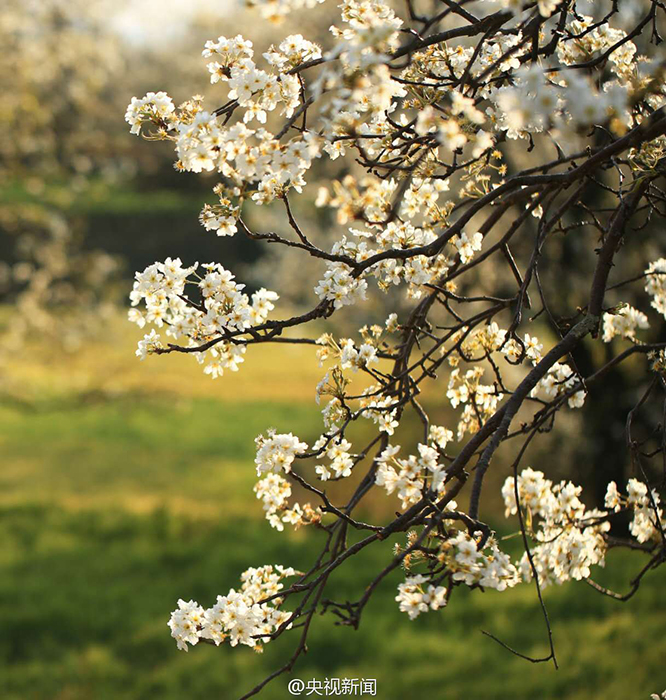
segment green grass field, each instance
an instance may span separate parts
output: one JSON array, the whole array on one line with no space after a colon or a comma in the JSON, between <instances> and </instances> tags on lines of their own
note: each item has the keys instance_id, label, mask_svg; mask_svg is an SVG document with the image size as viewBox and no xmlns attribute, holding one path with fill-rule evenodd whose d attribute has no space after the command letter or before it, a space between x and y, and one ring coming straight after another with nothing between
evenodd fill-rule
<instances>
[{"instance_id":1,"label":"green grass field","mask_svg":"<svg viewBox=\"0 0 666 700\"><path fill-rule=\"evenodd\" d=\"M321 534L307 530L280 534L270 529L252 492L254 437L270 426L313 440L321 426L312 395L319 374L311 349L297 347L257 348L238 374L212 382L190 358L168 357L135 361L127 334L119 331L117 344L96 344L72 357L50 354L48 366L23 357L10 366L12 386L21 392L0 404L0 699L5 700L173 700L185 698L234 700L290 656L296 637L285 635L259 655L246 648L198 646L186 654L177 651L165 622L179 597L196 599L206 607L235 584L246 567L274 562L305 569L319 548ZM509 700L645 700L666 688L663 597L664 571L649 576L633 601L620 605L580 583L545 591L561 670L517 659L480 632L486 629L526 654L541 655L547 652L546 634L533 587L527 585L504 593L457 590L449 608L409 621L393 600L400 573L386 580L367 608L359 632L335 626L329 616L316 617L308 653L294 669L296 678L376 678L378 698L385 700ZM366 550L332 579L330 596L357 598L378 568L390 559L392 541ZM613 553L597 579L622 591L643 562L640 555ZM259 696L269 700L288 699L287 677L280 677Z\"/></svg>"}]
</instances>

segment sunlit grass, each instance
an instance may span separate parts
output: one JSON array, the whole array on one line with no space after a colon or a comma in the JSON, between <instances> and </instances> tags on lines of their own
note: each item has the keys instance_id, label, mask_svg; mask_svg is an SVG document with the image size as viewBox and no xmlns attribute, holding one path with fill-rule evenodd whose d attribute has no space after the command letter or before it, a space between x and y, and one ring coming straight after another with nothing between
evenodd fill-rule
<instances>
[{"instance_id":1,"label":"sunlit grass","mask_svg":"<svg viewBox=\"0 0 666 700\"><path fill-rule=\"evenodd\" d=\"M5 665L0 680L2 698L176 698L180 696L234 698L289 656L295 637L285 637L260 656L246 649L197 647L186 654L176 651L165 622L178 596L211 604L217 594L237 584L238 574L248 565L275 561L305 567L317 549L317 534L268 536L263 522L221 512L217 521L160 510L138 516L120 510L94 509L72 512L65 507L3 507L0 534L4 575L0 584L0 649ZM308 654L295 672L300 678L368 677L378 679L378 697L397 700L407 697L557 699L640 698L662 685L663 615L659 609L661 580L656 575L629 606L621 606L580 584L546 591L561 668L530 664L509 654L479 632L485 628L526 653L545 654L547 647L544 627L533 589L528 586L504 593L458 590L449 608L411 622L398 612L393 599L398 572L383 585L367 609L359 632L333 626L331 618L316 618ZM376 570L389 559L391 542L365 552L331 581L331 595L358 598ZM266 690L266 699L285 698L286 679L280 679ZM621 588L631 566L624 556L611 580Z\"/></svg>"},{"instance_id":2,"label":"sunlit grass","mask_svg":"<svg viewBox=\"0 0 666 700\"><path fill-rule=\"evenodd\" d=\"M205 374L192 355L176 353L165 356L150 356L143 362L134 356L137 341L143 337L143 332L120 316L113 316L109 320L102 338L85 343L75 353L65 352L57 347L46 349L37 345L29 348L12 359L10 372L12 384L25 395L42 403L47 399L69 400L74 396L92 392L112 398L133 392L162 395L163 400L172 397L207 397L236 402L252 401L289 403L308 402L314 405L314 388L324 372L318 366L313 345L263 344L250 347L238 372L226 372L223 378L213 380Z\"/></svg>"}]
</instances>

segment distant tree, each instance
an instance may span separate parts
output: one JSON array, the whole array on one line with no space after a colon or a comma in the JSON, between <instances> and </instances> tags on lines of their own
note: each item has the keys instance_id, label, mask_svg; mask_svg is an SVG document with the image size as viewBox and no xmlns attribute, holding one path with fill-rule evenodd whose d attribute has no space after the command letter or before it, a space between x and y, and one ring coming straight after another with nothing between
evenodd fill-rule
<instances>
[{"instance_id":1,"label":"distant tree","mask_svg":"<svg viewBox=\"0 0 666 700\"><path fill-rule=\"evenodd\" d=\"M0 19L0 40L5 58L0 63L0 83L4 86L0 114L0 232L0 301L10 305L0 336L0 355L15 353L31 337L75 347L95 328L101 328L108 302L107 283L117 269L117 261L103 252L85 248L81 222L66 212L68 202L84 189L88 177L104 177L113 166L114 144L111 126L116 119L109 109L114 81L123 71L124 58L119 37L104 28L110 3L55 0L6 0Z\"/></svg>"}]
</instances>

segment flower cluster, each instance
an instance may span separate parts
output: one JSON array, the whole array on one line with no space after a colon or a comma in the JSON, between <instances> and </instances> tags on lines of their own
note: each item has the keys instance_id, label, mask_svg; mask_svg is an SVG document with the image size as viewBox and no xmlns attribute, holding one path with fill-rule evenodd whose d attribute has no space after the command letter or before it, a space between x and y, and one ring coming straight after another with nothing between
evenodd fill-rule
<instances>
[{"instance_id":1,"label":"flower cluster","mask_svg":"<svg viewBox=\"0 0 666 700\"><path fill-rule=\"evenodd\" d=\"M440 541L434 556L429 549L427 556L440 573L435 576L431 573L429 577L422 574L412 575L398 586L398 594L395 599L399 604L400 611L408 614L410 619L415 619L420 614L429 610L436 610L446 605L450 591L437 584L448 576L454 584L459 582L471 587L487 587L502 591L514 586L520 582L519 573L507 554L500 550L494 536L483 536L479 531L472 536L467 532L453 530L445 536L436 536ZM409 569L413 558L420 559L423 555L419 550L415 552L406 552L403 556L405 567ZM416 540L416 531L410 531L407 538L413 549ZM447 506L447 510L455 510L457 504L452 500ZM396 553L401 552L398 546Z\"/></svg>"},{"instance_id":2,"label":"flower cluster","mask_svg":"<svg viewBox=\"0 0 666 700\"><path fill-rule=\"evenodd\" d=\"M580 379L571 368L569 365L557 362L550 368L546 374L532 391L530 395L534 398L544 396L551 399L570 393L572 389L580 383ZM585 389L580 389L567 398L568 405L572 408L581 408L584 404L586 393Z\"/></svg>"},{"instance_id":3,"label":"flower cluster","mask_svg":"<svg viewBox=\"0 0 666 700\"><path fill-rule=\"evenodd\" d=\"M416 226L410 221L379 223L368 221L364 229L349 229L352 239L345 236L332 246L332 254L344 255L359 263L390 249L422 249L437 240L432 224L442 221L448 206L439 202L440 193L448 189L449 184L420 178L410 186L401 205L406 217L412 219L429 219L425 226ZM415 254L404 260L389 259L379 260L369 273L375 278L379 289L385 292L395 286L406 284L408 297L421 298L427 285L436 283L458 259L463 263L468 263L482 247L483 235L477 232L472 234L464 232L451 238L445 251L438 255ZM382 187L374 188L374 182L367 180L357 183L352 176L347 176L342 183L334 182L335 196L331 197L326 189L321 190L317 202L321 206L327 205L337 209L338 220L343 222L355 217L355 211L367 208L366 204L370 197L379 198L372 206L380 219L389 206L391 195L397 185L394 180L385 181ZM321 298L333 300L337 307L364 299L368 283L361 277L354 276L353 271L348 265L337 261L328 263L324 277L315 290Z\"/></svg>"},{"instance_id":4,"label":"flower cluster","mask_svg":"<svg viewBox=\"0 0 666 700\"><path fill-rule=\"evenodd\" d=\"M378 384L363 387L360 394L351 397L347 395L350 382L344 371L350 369L355 373L360 369L375 377L374 366L379 363L379 351L383 344L384 329L379 324L359 329L363 342L357 344L351 339L347 338L336 341L331 334L325 333L315 341L318 346L317 357L321 366L327 361L334 361L334 365L324 376L316 388L316 399L319 404L322 396L332 396L322 410L324 424L329 431L339 431L344 423L361 417L373 421L381 431L391 436L398 424L396 417L398 408L395 401L388 396L382 396L382 386ZM390 333L397 331L396 315L392 314L386 321L386 330ZM317 472L325 479L331 477L326 467ZM318 441L314 447L318 449L329 441L325 436L322 442ZM352 410L357 402L358 410Z\"/></svg>"},{"instance_id":5,"label":"flower cluster","mask_svg":"<svg viewBox=\"0 0 666 700\"><path fill-rule=\"evenodd\" d=\"M604 534L610 530L609 513L631 508L634 514L629 530L639 543L661 538L666 524L658 493L654 490L649 494L645 484L636 479L630 479L627 485L627 496L621 496L614 481L608 485L605 505L609 512L586 508L580 499L582 488L566 481L555 484L539 471L527 467L518 476L517 485L513 477L507 478L502 488L506 517L518 514L517 491L526 534L534 539L536 544L531 549L532 560L542 586L555 583L560 584L572 579L580 580L590 577L592 565L604 566L607 546ZM478 532L473 536L466 532L460 531L442 541L438 560L452 576L452 580L462 582L469 586L491 587L501 591L532 579L533 571L527 552L515 565L498 547L494 537L482 538ZM447 590L431 586L427 590L420 585L428 581L425 576L419 575L408 579L399 588L400 609L413 619L437 602L436 590L444 597Z\"/></svg>"},{"instance_id":6,"label":"flower cluster","mask_svg":"<svg viewBox=\"0 0 666 700\"><path fill-rule=\"evenodd\" d=\"M605 313L603 317L603 342L610 342L614 337L618 336L632 340L636 340L636 329L649 329L649 323L646 315L629 305L624 305L617 310Z\"/></svg>"},{"instance_id":7,"label":"flower cluster","mask_svg":"<svg viewBox=\"0 0 666 700\"><path fill-rule=\"evenodd\" d=\"M463 374L457 368L451 371L446 395L453 408L457 408L461 403L464 407L457 427L457 439L462 440L465 434L476 432L487 419L492 416L503 397L503 393L497 390L495 385L480 384L480 380L484 373L484 368L477 365Z\"/></svg>"},{"instance_id":8,"label":"flower cluster","mask_svg":"<svg viewBox=\"0 0 666 700\"><path fill-rule=\"evenodd\" d=\"M281 600L278 596L269 602L261 602L266 599L277 595L283 587L282 580L298 573L292 568L268 565L260 568L250 568L241 575L242 586L238 591L231 589L226 596L218 596L215 606L205 609L194 601L178 600L178 609L172 612L168 625L179 649L187 651L189 645L196 645L200 639L209 640L218 646L226 640L232 646L243 644L261 652L263 643L270 641L270 635L290 618L290 612L278 610Z\"/></svg>"},{"instance_id":9,"label":"flower cluster","mask_svg":"<svg viewBox=\"0 0 666 700\"><path fill-rule=\"evenodd\" d=\"M262 288L250 297L242 291L245 286L236 282L233 275L220 264L210 263L201 265L203 276L197 272L199 264L184 268L180 259L167 258L163 263L157 262L135 275L135 283L130 297L134 308L130 309L129 319L142 328L148 323L166 329L166 335L176 340L185 336L193 348L209 340L217 341L207 350L194 353L199 363L204 363L207 355L209 360L204 371L215 379L226 369L236 371L246 348L239 338L246 330L265 322L278 297L274 292ZM136 355L142 359L161 348L159 337L153 328L140 343ZM202 303L190 300L185 293L188 284L198 288ZM145 313L136 308L141 302L145 303ZM228 340L221 340L226 335Z\"/></svg>"},{"instance_id":10,"label":"flower cluster","mask_svg":"<svg viewBox=\"0 0 666 700\"><path fill-rule=\"evenodd\" d=\"M653 371L666 376L666 350L661 349L657 351L653 351L648 354L648 358L650 362L650 366Z\"/></svg>"},{"instance_id":11,"label":"flower cluster","mask_svg":"<svg viewBox=\"0 0 666 700\"><path fill-rule=\"evenodd\" d=\"M171 98L164 91L158 92L148 92L145 97L140 99L133 97L128 107L125 115L125 119L131 126L130 133L138 135L141 133L141 128L143 123L147 122L151 123L159 129L168 130L171 126L174 120L175 106Z\"/></svg>"},{"instance_id":12,"label":"flower cluster","mask_svg":"<svg viewBox=\"0 0 666 700\"><path fill-rule=\"evenodd\" d=\"M657 311L666 317L666 258L661 258L649 264L645 272L647 276L645 287L645 291L653 297L651 304Z\"/></svg>"},{"instance_id":13,"label":"flower cluster","mask_svg":"<svg viewBox=\"0 0 666 700\"><path fill-rule=\"evenodd\" d=\"M627 36L625 30L613 28L607 24L596 25L592 17L580 15L570 21L567 28L571 36L571 40L558 43L557 52L559 60L566 65L572 65L583 62L621 42ZM625 41L623 44L610 53L609 58L612 70L619 74L624 75L630 72L633 66L633 58L637 50L636 45L631 41Z\"/></svg>"},{"instance_id":14,"label":"flower cluster","mask_svg":"<svg viewBox=\"0 0 666 700\"><path fill-rule=\"evenodd\" d=\"M290 505L288 501L292 494L291 486L287 479L276 473L270 472L255 484L254 489L257 498L262 501L266 519L273 528L279 531L284 531L284 524L290 524L296 529L303 525L320 523L322 515L320 508L313 508L308 502L302 505L296 502Z\"/></svg>"},{"instance_id":15,"label":"flower cluster","mask_svg":"<svg viewBox=\"0 0 666 700\"><path fill-rule=\"evenodd\" d=\"M315 467L315 471L321 481L326 481L330 479L339 479L351 476L355 462L353 456L350 452L352 445L348 440L341 438L330 441L323 435L312 448L318 450L325 448L325 455L330 461L329 465L320 464Z\"/></svg>"},{"instance_id":16,"label":"flower cluster","mask_svg":"<svg viewBox=\"0 0 666 700\"><path fill-rule=\"evenodd\" d=\"M373 326L372 333L368 333L366 328L361 329L361 334L366 336L363 343L357 345L352 338L343 338L336 342L330 334L323 334L315 341L320 347L317 352L320 368L326 360L335 360L338 370L352 369L353 372L370 367L379 362L377 348L378 342L384 330L379 326ZM317 391L318 395L329 393L336 396L336 392L327 392L322 389L328 384L329 378L328 374L320 383Z\"/></svg>"},{"instance_id":17,"label":"flower cluster","mask_svg":"<svg viewBox=\"0 0 666 700\"><path fill-rule=\"evenodd\" d=\"M630 533L641 543L662 538L665 525L663 509L659 506L660 498L656 490L652 490L648 495L648 487L637 479L633 478L628 480L627 487L627 495L623 496L619 494L616 482L609 482L605 499L605 506L616 513L624 508L633 510L633 517L630 526Z\"/></svg>"},{"instance_id":18,"label":"flower cluster","mask_svg":"<svg viewBox=\"0 0 666 700\"><path fill-rule=\"evenodd\" d=\"M418 456L412 455L406 458L398 458L400 446L387 446L377 458L378 466L374 482L385 489L388 495L396 491L404 508L418 501L426 488L436 493L441 493L445 488L446 469L440 460L446 445L453 437L452 432L440 426L432 426L429 431L428 444L418 444Z\"/></svg>"},{"instance_id":19,"label":"flower cluster","mask_svg":"<svg viewBox=\"0 0 666 700\"><path fill-rule=\"evenodd\" d=\"M278 434L273 430L268 430L267 436L259 435L255 441L257 449L255 463L258 476L263 477L254 486L255 495L262 501L266 517L271 526L280 531L284 530L284 523L290 524L297 528L305 524L319 523L321 519L321 510L313 507L308 503L302 505L298 503L288 504L288 500L292 494L291 485L283 475L290 473L294 460L307 449L308 445L291 434Z\"/></svg>"},{"instance_id":20,"label":"flower cluster","mask_svg":"<svg viewBox=\"0 0 666 700\"><path fill-rule=\"evenodd\" d=\"M325 0L245 0L245 4L249 7L254 7L258 8L262 17L276 24L281 23L287 15L295 11L312 8Z\"/></svg>"},{"instance_id":21,"label":"flower cluster","mask_svg":"<svg viewBox=\"0 0 666 700\"><path fill-rule=\"evenodd\" d=\"M329 58L340 56L347 71L361 69L370 70L383 60L384 55L398 46L398 32L403 23L389 6L380 0L343 0L341 6L341 19L346 25L343 29L333 26L331 28L332 35L340 40L335 49L328 53Z\"/></svg>"},{"instance_id":22,"label":"flower cluster","mask_svg":"<svg viewBox=\"0 0 666 700\"><path fill-rule=\"evenodd\" d=\"M427 583L428 579L421 574L409 577L402 583L398 585L398 594L395 599L399 604L400 611L408 614L409 618L413 620L423 612L430 610L437 610L445 606L447 602L446 596L447 592L447 588L440 586L434 586L431 584L426 587L423 584Z\"/></svg>"},{"instance_id":23,"label":"flower cluster","mask_svg":"<svg viewBox=\"0 0 666 700\"><path fill-rule=\"evenodd\" d=\"M529 535L533 536L537 544L532 550L532 558L542 586L554 583L560 584L571 579L581 580L590 576L590 567L594 565L604 566L606 544L603 534L611 528L604 511L587 510L579 498L582 488L571 483L563 481L555 485L540 472L527 468L518 475L517 488L520 505ZM518 508L515 497L516 485L513 477L508 477L502 488L507 516L517 513ZM524 580L531 580L533 572L526 552L517 566Z\"/></svg>"},{"instance_id":24,"label":"flower cluster","mask_svg":"<svg viewBox=\"0 0 666 700\"><path fill-rule=\"evenodd\" d=\"M283 521L279 514L288 509L287 502L292 493L291 487L288 481L278 474L270 473L267 476L257 482L254 487L257 498L263 502L263 507L267 519L272 527L280 531L284 529Z\"/></svg>"},{"instance_id":25,"label":"flower cluster","mask_svg":"<svg viewBox=\"0 0 666 700\"><path fill-rule=\"evenodd\" d=\"M273 46L265 57L278 73L270 73L257 67L253 60L252 43L239 35L232 39L222 37L206 43L202 56L213 59L207 64L212 83L224 82L228 83L228 99L244 109L243 120L228 127L216 114L204 111L200 98L194 98L177 108L165 93L149 93L142 99L133 98L126 114L132 133L140 134L144 122L157 128L151 138L171 139L175 144L178 170L196 172L216 170L234 184L217 186L216 192L220 197L220 204L204 208L201 217L202 225L220 235L233 235L242 200L249 195L256 203L263 204L283 195L291 186L299 191L304 185L303 174L310 168L313 158L319 155L318 139L308 132L284 145L264 128L250 129L245 125L254 120L265 125L269 113L282 104L282 113L289 118L300 103L301 92L298 77L287 72L296 62L320 56L318 48L298 35L287 37L276 50Z\"/></svg>"},{"instance_id":26,"label":"flower cluster","mask_svg":"<svg viewBox=\"0 0 666 700\"><path fill-rule=\"evenodd\" d=\"M499 591L515 586L521 581L515 566L511 562L509 556L500 550L494 538L490 536L483 545L476 539L466 532L461 531L443 542L441 557L447 568L453 575L453 580L462 582L469 586L479 586L493 588Z\"/></svg>"},{"instance_id":27,"label":"flower cluster","mask_svg":"<svg viewBox=\"0 0 666 700\"><path fill-rule=\"evenodd\" d=\"M288 473L297 454L306 450L309 446L292 434L276 434L274 430L269 430L265 438L262 434L255 439L257 450L255 461L258 476L262 476L264 472Z\"/></svg>"},{"instance_id":28,"label":"flower cluster","mask_svg":"<svg viewBox=\"0 0 666 700\"><path fill-rule=\"evenodd\" d=\"M636 329L648 329L650 326L647 315L639 310L627 304L623 304L605 313L603 317L603 342L610 342L616 335L636 342ZM646 279L645 284L645 291L652 297L651 306L666 317L666 258L661 258L650 263L644 273Z\"/></svg>"},{"instance_id":29,"label":"flower cluster","mask_svg":"<svg viewBox=\"0 0 666 700\"><path fill-rule=\"evenodd\" d=\"M348 305L352 305L359 301L366 299L367 282L363 278L354 277L349 266L341 262L334 262L329 264L323 278L314 289L315 293L323 300L332 301L336 309Z\"/></svg>"},{"instance_id":30,"label":"flower cluster","mask_svg":"<svg viewBox=\"0 0 666 700\"><path fill-rule=\"evenodd\" d=\"M378 395L381 391L381 386L377 385L372 385L363 392L363 395L359 401L360 406L359 415L366 419L372 420L381 432L385 433L391 437L400 423L397 419L398 413L398 405L396 401L389 396L378 398Z\"/></svg>"},{"instance_id":31,"label":"flower cluster","mask_svg":"<svg viewBox=\"0 0 666 700\"><path fill-rule=\"evenodd\" d=\"M480 251L482 247L483 237L481 233L478 232L471 235L463 233L459 236L455 236L452 241L458 251L461 263L467 263L472 260L476 252Z\"/></svg>"}]
</instances>

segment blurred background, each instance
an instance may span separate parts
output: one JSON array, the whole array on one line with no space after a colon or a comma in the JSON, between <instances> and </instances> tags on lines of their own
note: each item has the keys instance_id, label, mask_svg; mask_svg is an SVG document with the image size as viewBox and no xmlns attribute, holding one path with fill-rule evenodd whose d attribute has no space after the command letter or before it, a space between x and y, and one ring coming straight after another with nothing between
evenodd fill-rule
<instances>
[{"instance_id":1,"label":"blurred background","mask_svg":"<svg viewBox=\"0 0 666 700\"><path fill-rule=\"evenodd\" d=\"M205 40L242 33L261 51L295 30L311 38L324 37L336 11L334 4L279 29L225 1L4 0L0 9L0 345L0 696L5 700L235 698L290 656L294 640L286 636L260 656L246 648L200 648L178 653L165 623L179 596L208 605L235 584L244 569L270 562L306 569L322 544L317 532L276 533L270 529L254 496L254 438L271 426L313 441L322 429L313 390L321 375L311 349L285 346L252 348L240 372L212 382L190 358L168 356L139 363L133 353L141 332L126 322L126 306L134 272L170 255L186 262L220 261L246 282L277 289L291 309L310 304L317 266L261 249L240 237L221 240L198 225L198 214L216 178L175 173L169 143L150 144L131 136L123 117L129 99L163 89L178 102L202 93L214 108L223 95L210 86L201 51ZM299 678L376 678L378 698L584 699L644 698L666 687L663 665L663 572L657 571L626 606L602 597L583 584L546 590L561 670L530 664L511 655L479 632L484 628L526 654L547 654L547 640L534 590L529 585L504 593L459 590L450 609L409 622L393 600L400 574L388 579L372 601L357 633L317 618L308 654L293 673ZM609 478L623 479L625 466L622 429L626 407L636 400L638 369L632 365L610 375L595 397L600 410L565 415L561 428L529 455L534 467L549 453L549 475L572 478L599 493ZM389 542L340 572L332 582L338 598L356 598L392 554ZM602 583L623 591L643 563L639 556L611 552L608 570L594 575ZM324 230L330 223L307 197L298 199L297 212L309 229ZM426 398L438 423L453 425L439 389ZM487 506L500 535L510 535L515 524L504 522L499 497ZM289 698L284 676L264 689L266 699ZM399 502L370 502L369 517L389 517ZM280 225L269 210L246 215L258 228ZM487 491L497 493L507 471L498 469ZM584 348L578 362L593 362ZM504 546L520 551L515 537ZM324 180L341 174L318 172Z\"/></svg>"}]
</instances>

